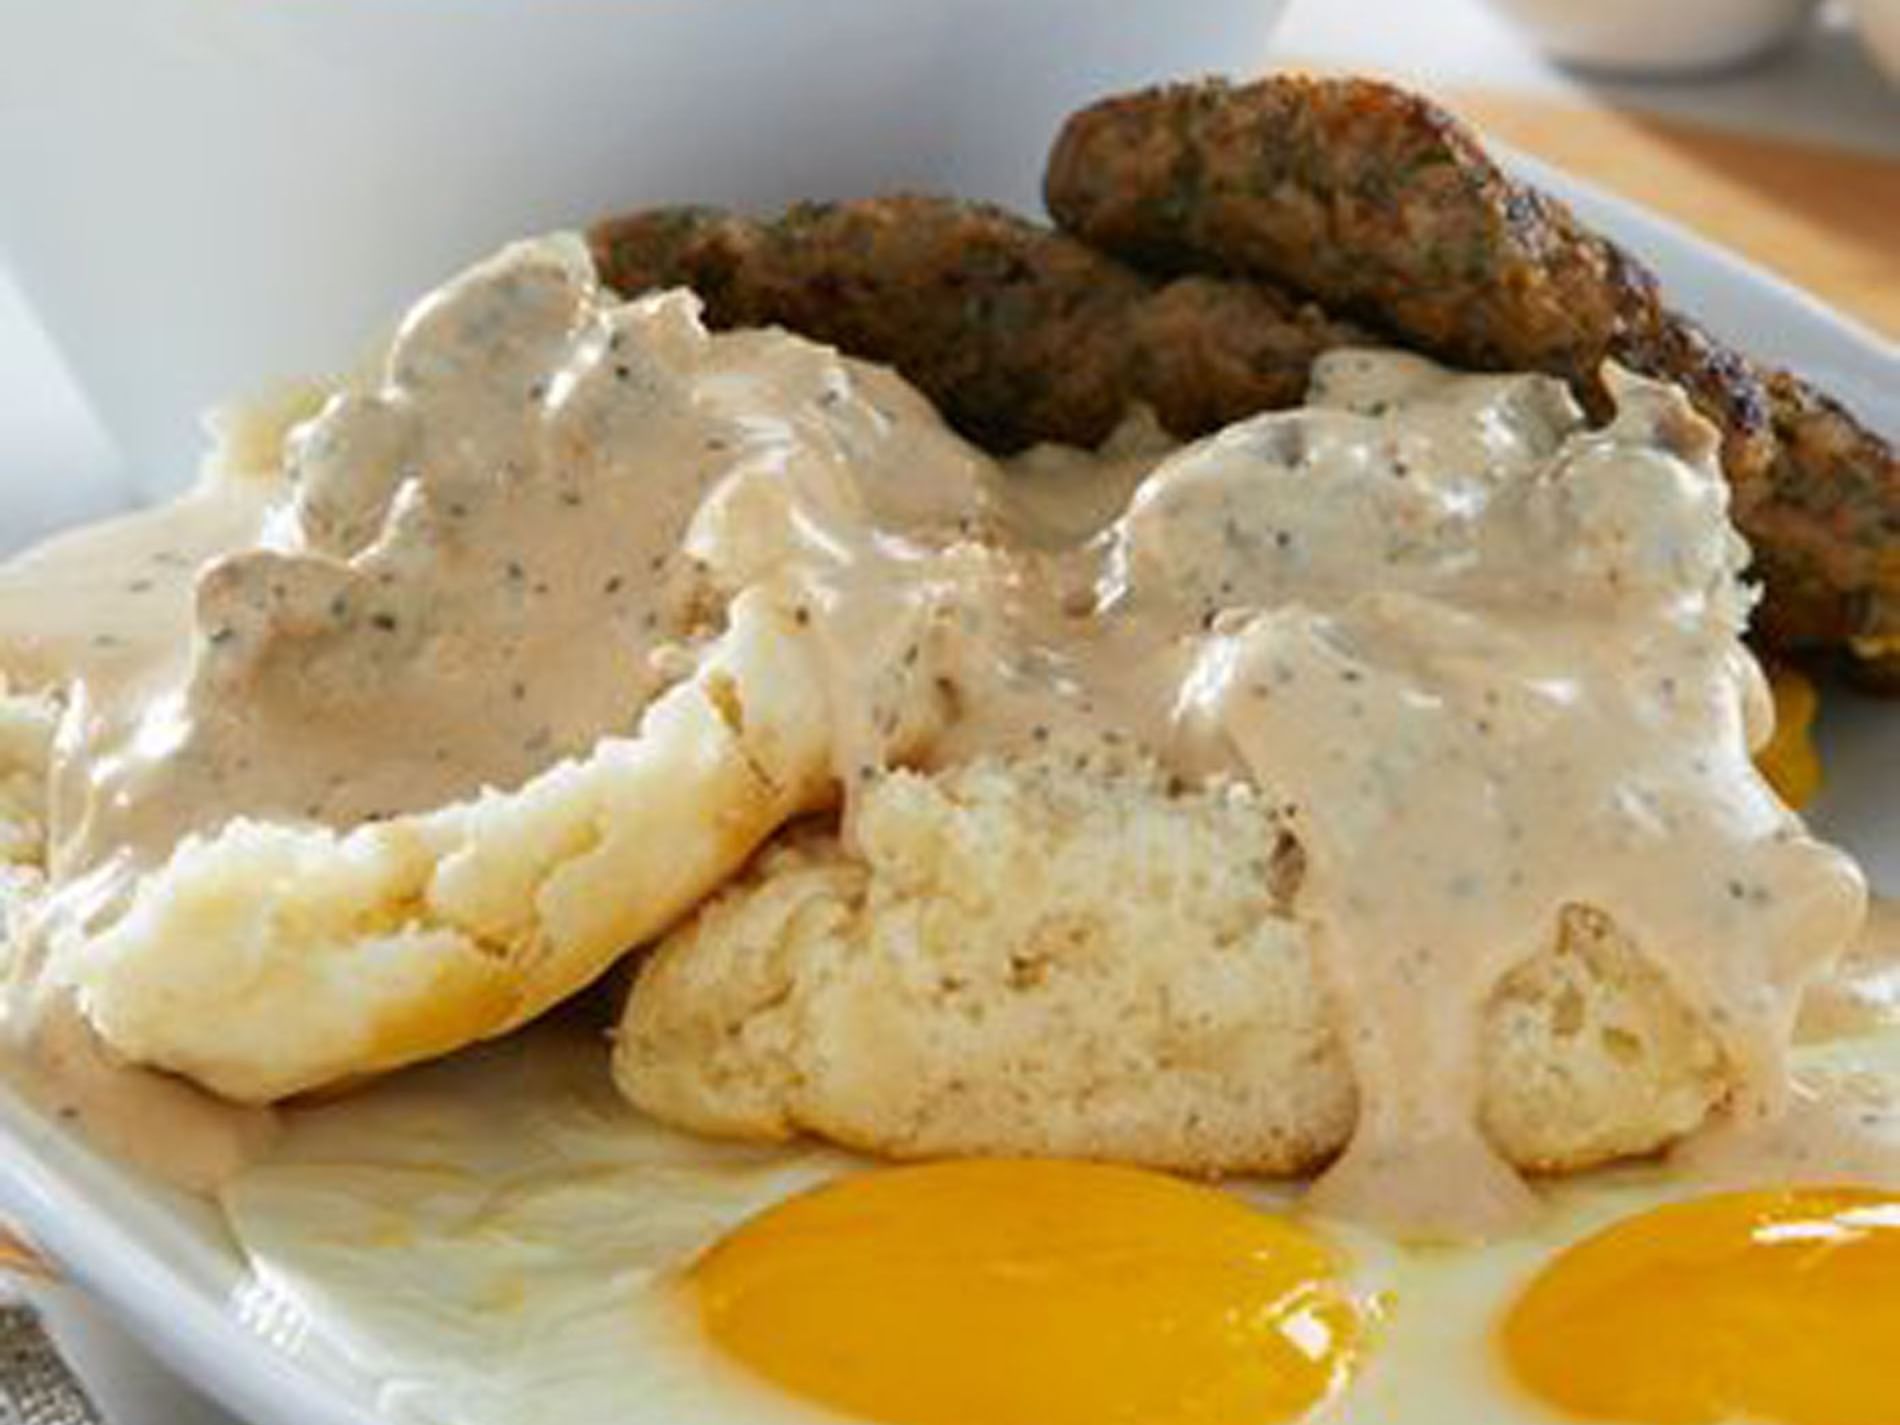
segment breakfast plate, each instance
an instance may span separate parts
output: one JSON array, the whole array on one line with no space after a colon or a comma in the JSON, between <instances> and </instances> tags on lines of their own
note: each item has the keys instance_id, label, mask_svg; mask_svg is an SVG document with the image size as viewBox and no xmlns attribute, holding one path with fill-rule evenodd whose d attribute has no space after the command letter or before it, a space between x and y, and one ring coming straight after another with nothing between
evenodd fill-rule
<instances>
[{"instance_id":1,"label":"breakfast plate","mask_svg":"<svg viewBox=\"0 0 1900 1425\"><path fill-rule=\"evenodd\" d=\"M411 1417L388 1393L388 1381L358 1345L326 1333L253 1276L217 1213L203 1202L158 1186L93 1151L71 1129L0 1086L0 1207L67 1276L109 1306L163 1359L243 1416L290 1425L339 1425ZM1837 391L1878 430L1900 436L1900 358L1880 339L1777 280L1653 215L1524 158L1516 166L1653 264L1680 304L1699 313L1719 335L1811 375ZM1900 724L1886 707L1831 694L1820 734L1830 781L1813 817L1820 829L1860 857L1876 887L1900 888L1900 800L1892 797L1893 768L1900 759Z\"/></svg>"}]
</instances>

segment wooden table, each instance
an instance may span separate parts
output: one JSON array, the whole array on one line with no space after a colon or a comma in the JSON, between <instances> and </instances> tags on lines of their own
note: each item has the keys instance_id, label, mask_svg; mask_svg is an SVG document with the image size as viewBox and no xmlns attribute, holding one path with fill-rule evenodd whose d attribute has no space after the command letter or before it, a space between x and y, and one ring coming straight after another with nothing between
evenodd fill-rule
<instances>
[{"instance_id":1,"label":"wooden table","mask_svg":"<svg viewBox=\"0 0 1900 1425\"><path fill-rule=\"evenodd\" d=\"M1450 107L1496 138L1666 214L1800 285L1886 336L1900 340L1900 160L1708 127L1630 109L1588 107L1567 101L1469 90L1447 94Z\"/></svg>"}]
</instances>

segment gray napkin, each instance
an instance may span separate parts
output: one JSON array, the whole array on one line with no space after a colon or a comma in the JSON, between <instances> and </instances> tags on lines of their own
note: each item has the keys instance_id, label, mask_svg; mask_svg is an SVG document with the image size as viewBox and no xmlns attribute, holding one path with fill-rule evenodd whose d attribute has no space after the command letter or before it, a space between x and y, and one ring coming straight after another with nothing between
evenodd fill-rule
<instances>
[{"instance_id":1,"label":"gray napkin","mask_svg":"<svg viewBox=\"0 0 1900 1425\"><path fill-rule=\"evenodd\" d=\"M31 1308L20 1304L0 1304L0 1425L101 1425L101 1418L80 1384L57 1353Z\"/></svg>"}]
</instances>

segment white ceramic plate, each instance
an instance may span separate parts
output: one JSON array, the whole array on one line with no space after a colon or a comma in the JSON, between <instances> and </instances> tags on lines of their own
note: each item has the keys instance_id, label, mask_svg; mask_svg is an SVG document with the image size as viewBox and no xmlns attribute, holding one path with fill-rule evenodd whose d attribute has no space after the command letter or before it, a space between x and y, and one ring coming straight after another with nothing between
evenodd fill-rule
<instances>
[{"instance_id":1,"label":"white ceramic plate","mask_svg":"<svg viewBox=\"0 0 1900 1425\"><path fill-rule=\"evenodd\" d=\"M276 1425L370 1425L375 1385L316 1340L300 1339L296 1323L272 1317L248 1289L245 1267L210 1207L147 1183L94 1153L57 1122L49 1121L0 1084L0 1213L19 1224L74 1280L104 1302L163 1359L240 1414ZM1652 215L1531 162L1518 161L1527 175L1571 201L1588 219L1615 235L1657 267L1677 304L1701 315L1714 330L1753 352L1811 374L1888 435L1900 439L1900 352L1787 285ZM1900 708L1844 698L1829 703L1822 728L1831 786L1815 814L1821 827L1860 855L1878 887L1900 893Z\"/></svg>"}]
</instances>

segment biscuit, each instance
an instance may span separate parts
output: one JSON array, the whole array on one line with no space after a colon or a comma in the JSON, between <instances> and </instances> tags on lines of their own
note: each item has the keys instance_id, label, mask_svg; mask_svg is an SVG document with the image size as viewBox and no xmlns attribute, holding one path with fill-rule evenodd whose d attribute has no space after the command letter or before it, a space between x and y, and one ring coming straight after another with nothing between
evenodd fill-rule
<instances>
[{"instance_id":1,"label":"biscuit","mask_svg":"<svg viewBox=\"0 0 1900 1425\"><path fill-rule=\"evenodd\" d=\"M1007 761L987 757L933 775L896 771L863 794L853 855L827 832L792 833L660 944L637 978L618 1038L613 1071L624 1094L655 1117L698 1132L780 1140L805 1131L898 1158L970 1153L1080 1155L1202 1173L1292 1173L1312 1169L1342 1148L1356 1121L1356 1090L1298 909L1299 855L1263 798L1243 784L1180 790L1145 760L1060 752ZM1501 984L1485 1018L1483 1125L1500 1152L1523 1169L1566 1170L1654 1149L1693 1129L1727 1093L1729 1071L1711 1035L1604 914L1569 907L1545 947Z\"/></svg>"},{"instance_id":2,"label":"biscuit","mask_svg":"<svg viewBox=\"0 0 1900 1425\"><path fill-rule=\"evenodd\" d=\"M688 293L622 304L599 288L579 240L559 236L509 247L417 305L384 355L379 386L342 392L286 441L279 420L227 421L221 460L283 467L264 539L246 534L197 570L182 661L158 644L176 688L175 740L147 762L86 746L89 810L48 921L48 967L107 1045L130 1063L173 1071L235 1101L262 1102L396 1068L509 1030L587 984L725 880L785 819L835 797L841 669L822 601L829 579L862 574L854 553L901 520L907 558L935 550L977 515L979 461L895 378L783 333L707 334ZM924 668L908 666L873 689L893 706L877 733L896 747L937 704ZM928 622L927 593L878 601L877 635ZM112 808L148 813L117 825Z\"/></svg>"},{"instance_id":3,"label":"biscuit","mask_svg":"<svg viewBox=\"0 0 1900 1425\"><path fill-rule=\"evenodd\" d=\"M336 1080L393 1069L514 1028L594 979L629 947L653 936L731 874L780 822L832 794L824 695L810 639L786 609L760 590L734 600L728 630L691 677L656 700L632 737L603 738L588 755L550 768L519 788L348 830L237 820L212 837L187 839L163 867L138 880L127 911L95 938L68 927L53 956L90 1022L120 1055L185 1075L233 1101L267 1102Z\"/></svg>"}]
</instances>

